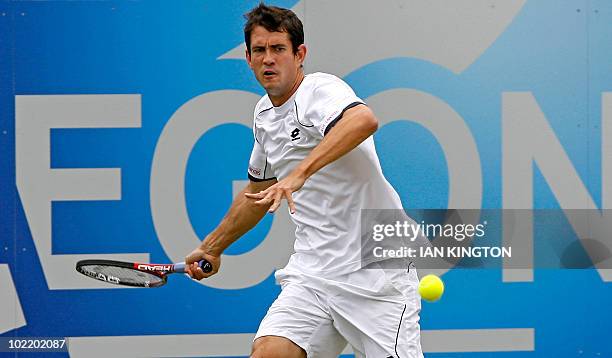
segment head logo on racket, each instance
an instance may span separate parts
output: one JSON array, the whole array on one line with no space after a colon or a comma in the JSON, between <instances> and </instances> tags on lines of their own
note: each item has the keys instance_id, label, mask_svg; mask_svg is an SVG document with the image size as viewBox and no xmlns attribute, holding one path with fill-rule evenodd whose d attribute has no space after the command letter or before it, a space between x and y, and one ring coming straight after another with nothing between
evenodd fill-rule
<instances>
[{"instance_id":1,"label":"head logo on racket","mask_svg":"<svg viewBox=\"0 0 612 358\"><path fill-rule=\"evenodd\" d=\"M83 260L76 263L76 270L88 277L113 284L137 287L159 287L164 285L167 281L167 275L174 273L185 273L185 263L163 264L141 263L126 262L109 260ZM212 271L212 266L207 260L203 260L198 263L203 271L207 273Z\"/></svg>"}]
</instances>

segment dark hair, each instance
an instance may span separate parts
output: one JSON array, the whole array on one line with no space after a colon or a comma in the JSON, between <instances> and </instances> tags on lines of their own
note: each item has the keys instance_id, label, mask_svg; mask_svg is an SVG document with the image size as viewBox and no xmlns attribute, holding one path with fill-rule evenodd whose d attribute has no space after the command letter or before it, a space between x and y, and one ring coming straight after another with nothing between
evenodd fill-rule
<instances>
[{"instance_id":1,"label":"dark hair","mask_svg":"<svg viewBox=\"0 0 612 358\"><path fill-rule=\"evenodd\" d=\"M295 13L288 9L272 6L267 6L263 2L244 15L247 21L244 27L245 42L249 53L251 52L251 31L257 26L261 26L271 32L286 32L292 44L293 53L297 52L299 46L304 43L304 33L302 23Z\"/></svg>"}]
</instances>

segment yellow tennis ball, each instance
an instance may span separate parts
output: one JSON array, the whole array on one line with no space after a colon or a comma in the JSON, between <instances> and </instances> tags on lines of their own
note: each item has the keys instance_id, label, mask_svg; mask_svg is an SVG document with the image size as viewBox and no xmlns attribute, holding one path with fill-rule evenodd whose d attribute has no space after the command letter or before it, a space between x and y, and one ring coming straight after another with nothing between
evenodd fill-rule
<instances>
[{"instance_id":1,"label":"yellow tennis ball","mask_svg":"<svg viewBox=\"0 0 612 358\"><path fill-rule=\"evenodd\" d=\"M444 284L442 280L437 276L432 274L428 274L421 279L419 283L418 289L420 294L423 299L429 302L434 302L438 300L442 295L444 291Z\"/></svg>"}]
</instances>

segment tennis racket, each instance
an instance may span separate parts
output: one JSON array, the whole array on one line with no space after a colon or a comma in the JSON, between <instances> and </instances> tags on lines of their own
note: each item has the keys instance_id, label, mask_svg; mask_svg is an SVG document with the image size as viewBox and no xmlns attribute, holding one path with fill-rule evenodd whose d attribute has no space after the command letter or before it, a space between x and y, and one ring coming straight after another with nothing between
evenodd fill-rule
<instances>
[{"instance_id":1,"label":"tennis racket","mask_svg":"<svg viewBox=\"0 0 612 358\"><path fill-rule=\"evenodd\" d=\"M173 273L185 273L185 263L161 264L125 262L108 260L82 260L76 263L76 270L86 276L95 279L113 284L130 286L135 287L159 287L165 284L167 280L167 275ZM199 265L205 273L212 272L212 266L207 260L200 260Z\"/></svg>"}]
</instances>

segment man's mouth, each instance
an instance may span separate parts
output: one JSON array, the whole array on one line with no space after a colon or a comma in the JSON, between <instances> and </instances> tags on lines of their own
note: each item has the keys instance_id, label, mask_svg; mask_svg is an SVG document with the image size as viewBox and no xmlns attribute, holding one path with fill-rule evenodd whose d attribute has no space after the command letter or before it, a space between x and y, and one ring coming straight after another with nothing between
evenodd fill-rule
<instances>
[{"instance_id":1,"label":"man's mouth","mask_svg":"<svg viewBox=\"0 0 612 358\"><path fill-rule=\"evenodd\" d=\"M277 72L275 72L271 70L265 70L263 73L263 74L265 78L269 78L277 74L275 73Z\"/></svg>"}]
</instances>

